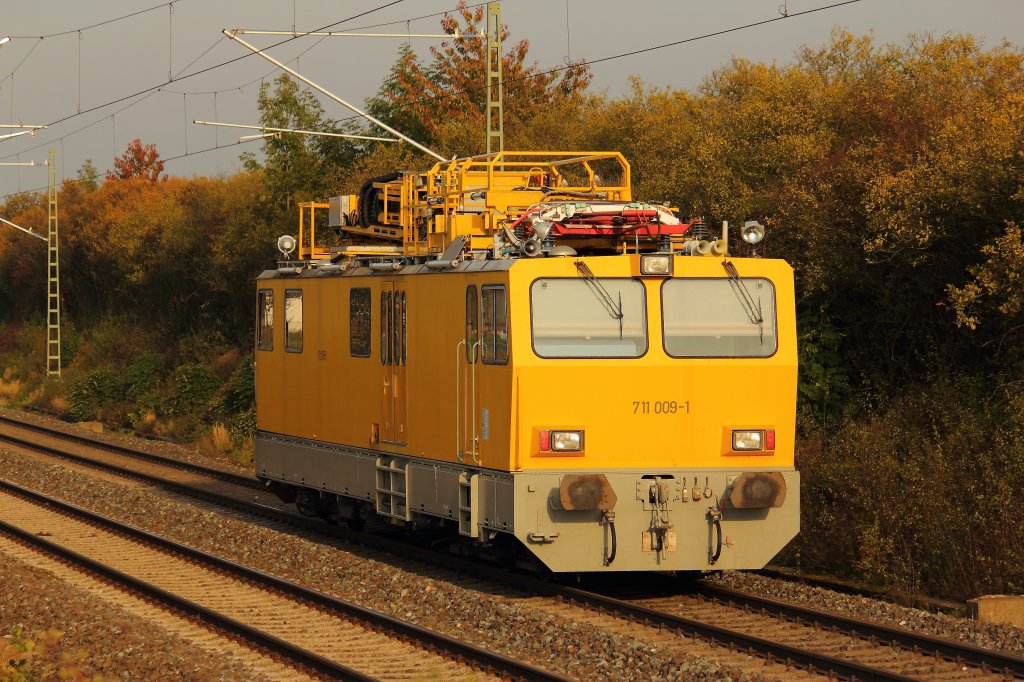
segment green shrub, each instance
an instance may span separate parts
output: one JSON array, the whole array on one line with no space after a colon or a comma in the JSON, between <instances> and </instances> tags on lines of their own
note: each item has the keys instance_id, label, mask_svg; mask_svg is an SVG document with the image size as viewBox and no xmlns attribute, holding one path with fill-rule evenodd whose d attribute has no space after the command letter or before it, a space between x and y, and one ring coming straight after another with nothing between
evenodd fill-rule
<instances>
[{"instance_id":1,"label":"green shrub","mask_svg":"<svg viewBox=\"0 0 1024 682\"><path fill-rule=\"evenodd\" d=\"M223 391L220 402L220 406L225 416L243 413L253 408L255 404L255 383L254 364L255 358L253 353L249 353L241 359L237 367L229 379Z\"/></svg>"},{"instance_id":2,"label":"green shrub","mask_svg":"<svg viewBox=\"0 0 1024 682\"><path fill-rule=\"evenodd\" d=\"M126 388L125 393L127 398L138 403L145 396L152 396L159 385L161 377L161 360L156 355L149 353L143 353L129 366L126 372Z\"/></svg>"},{"instance_id":3,"label":"green shrub","mask_svg":"<svg viewBox=\"0 0 1024 682\"><path fill-rule=\"evenodd\" d=\"M98 419L101 408L106 407L123 398L123 390L120 382L114 371L108 368L99 368L81 376L72 383L67 395L69 405L68 414L77 421L88 421Z\"/></svg>"},{"instance_id":4,"label":"green shrub","mask_svg":"<svg viewBox=\"0 0 1024 682\"><path fill-rule=\"evenodd\" d=\"M91 369L116 364L120 367L126 366L142 353L157 346L152 332L124 317L111 316L103 319L83 331L76 352L75 361L80 369Z\"/></svg>"},{"instance_id":5,"label":"green shrub","mask_svg":"<svg viewBox=\"0 0 1024 682\"><path fill-rule=\"evenodd\" d=\"M797 464L802 476L802 532L787 554L805 568L855 576L902 592L921 592L953 599L1024 590L1024 534L1024 508L1019 503L1019 492L1024 486L1024 415L1003 395L993 393L988 383L962 378L911 387L877 416L857 422L845 420L819 442L803 442Z\"/></svg>"},{"instance_id":6,"label":"green shrub","mask_svg":"<svg viewBox=\"0 0 1024 682\"><path fill-rule=\"evenodd\" d=\"M233 442L236 447L240 447L253 437L256 429L256 414L255 407L252 408L240 414L229 423L227 428Z\"/></svg>"},{"instance_id":7,"label":"green shrub","mask_svg":"<svg viewBox=\"0 0 1024 682\"><path fill-rule=\"evenodd\" d=\"M60 364L62 368L68 367L74 361L78 354L82 343L82 336L74 326L70 324L65 324L61 331Z\"/></svg>"},{"instance_id":8,"label":"green shrub","mask_svg":"<svg viewBox=\"0 0 1024 682\"><path fill-rule=\"evenodd\" d=\"M207 405L220 385L219 381L206 366L199 364L186 364L176 368L172 382L171 394L166 402L164 411L171 417L184 417L198 411Z\"/></svg>"}]
</instances>

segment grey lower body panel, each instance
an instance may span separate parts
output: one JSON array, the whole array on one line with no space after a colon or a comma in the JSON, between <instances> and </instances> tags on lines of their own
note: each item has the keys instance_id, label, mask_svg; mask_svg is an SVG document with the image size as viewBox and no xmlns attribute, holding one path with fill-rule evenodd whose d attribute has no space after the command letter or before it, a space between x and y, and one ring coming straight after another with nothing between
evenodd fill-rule
<instances>
[{"instance_id":1,"label":"grey lower body panel","mask_svg":"<svg viewBox=\"0 0 1024 682\"><path fill-rule=\"evenodd\" d=\"M513 535L541 562L554 572L705 570L761 568L799 531L799 473L791 469L779 472L786 493L779 507L739 510L725 503L735 478L746 469L709 469L621 470L601 472L615 500L608 510L565 509L559 493L563 478L570 474L595 474L585 470L507 472L476 469L456 464L259 432L256 438L256 474L262 479L351 500L360 500L382 516L402 522L449 520L462 536L481 539L495 532ZM651 504L649 489L654 480L663 481L666 494L661 504ZM713 511L722 511L716 524ZM606 512L615 512L612 524Z\"/></svg>"},{"instance_id":2,"label":"grey lower body panel","mask_svg":"<svg viewBox=\"0 0 1024 682\"><path fill-rule=\"evenodd\" d=\"M484 530L512 533L514 520L514 480L510 473L475 469L417 457L411 457L261 432L256 437L256 475L263 479L371 502L378 514L410 522L417 514L459 522L464 535L476 537Z\"/></svg>"}]
</instances>

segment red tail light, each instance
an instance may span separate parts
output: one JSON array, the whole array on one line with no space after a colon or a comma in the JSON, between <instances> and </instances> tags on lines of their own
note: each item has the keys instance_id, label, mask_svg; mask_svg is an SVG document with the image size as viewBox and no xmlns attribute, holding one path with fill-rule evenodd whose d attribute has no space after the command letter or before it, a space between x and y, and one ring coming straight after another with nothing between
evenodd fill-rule
<instances>
[{"instance_id":1,"label":"red tail light","mask_svg":"<svg viewBox=\"0 0 1024 682\"><path fill-rule=\"evenodd\" d=\"M775 430L766 430L765 435L765 450L775 450Z\"/></svg>"}]
</instances>

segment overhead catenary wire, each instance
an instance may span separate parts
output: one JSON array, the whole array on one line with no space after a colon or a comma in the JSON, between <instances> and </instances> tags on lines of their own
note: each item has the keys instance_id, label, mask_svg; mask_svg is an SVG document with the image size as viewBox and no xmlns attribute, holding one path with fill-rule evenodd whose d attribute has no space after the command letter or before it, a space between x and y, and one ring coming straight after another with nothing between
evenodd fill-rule
<instances>
[{"instance_id":1,"label":"overhead catenary wire","mask_svg":"<svg viewBox=\"0 0 1024 682\"><path fill-rule=\"evenodd\" d=\"M172 5L177 2L182 2L185 0L172 0L164 3L106 20L85 26L80 27L59 32L41 35L15 35L9 36L13 39L37 39L39 40L73 34L114 23L150 12Z\"/></svg>"},{"instance_id":2,"label":"overhead catenary wire","mask_svg":"<svg viewBox=\"0 0 1024 682\"><path fill-rule=\"evenodd\" d=\"M253 55L246 54L186 75L181 75L184 71L190 67L211 51L219 43L224 40L224 36L221 36L197 58L193 60L187 65L175 76L170 80L159 85L146 88L131 94L82 111L79 106L79 112L64 117L53 122L47 125L53 126L71 119L75 118L80 115L86 114L139 96L144 95L141 99L119 110L111 115L113 116L128 108L137 104L146 99L153 94L160 91L167 85L176 80L180 81L239 61ZM332 23L315 30L320 31L334 27L338 25L373 13L380 10L399 4L405 0L392 0L392 1L344 19ZM67 134L66 132L65 137L69 136L100 123L107 117L105 117ZM83 30L106 24L124 18L143 13L137 12L117 19L104 22L77 30ZM298 37L302 37L307 34L304 32L290 38L279 42L270 47L276 47L292 41ZM11 118L13 121L14 113L13 73L9 76L12 80L11 107ZM38 145L22 151L30 151L50 144L53 142L45 142ZM240 90L256 81L253 81L243 86L233 88L221 92ZM144 11L151 11L172 3L166 3ZM303 51L300 55L305 54L319 43L317 40L317 43ZM51 34L53 35L64 35L68 33L73 33L73 31ZM173 91L165 90L177 94L195 94L193 93L177 93ZM114 158L117 156L116 146L115 145ZM1 158L9 158L11 155L0 157ZM40 41L47 35L37 39ZM6 198L9 194L0 196ZM174 2L179 2L182 0L174 0ZM255 80L262 80L262 77ZM23 62L27 59L27 54Z\"/></svg>"},{"instance_id":3,"label":"overhead catenary wire","mask_svg":"<svg viewBox=\"0 0 1024 682\"><path fill-rule=\"evenodd\" d=\"M95 106L73 114L68 115L46 124L51 127L81 115L107 107L159 89L173 82L169 80L158 84L143 88L137 91ZM404 2L404 0L391 0L391 1L347 18L313 30L322 31L338 25ZM252 54L245 54L185 75L179 76L177 80L184 80L237 62L252 56ZM305 32L278 42L269 47L273 48L303 37Z\"/></svg>"},{"instance_id":4,"label":"overhead catenary wire","mask_svg":"<svg viewBox=\"0 0 1024 682\"><path fill-rule=\"evenodd\" d=\"M654 46L593 59L583 59L574 64L568 64L517 78L503 79L504 86L568 70L610 61L706 39L761 26L779 21L816 13L862 2L862 0L843 0L835 3L798 12L778 16L767 19ZM396 109L407 109L412 106L466 94L478 94L487 88L483 86L478 88L457 89L420 98L409 103L397 106ZM357 115L337 120L340 122L358 120L363 117ZM267 74L248 82L246 86L271 75ZM398 22L389 22L370 27L393 25ZM283 43L278 43L263 49L267 50L278 46ZM227 92L236 88L232 88L215 92ZM302 35L312 35L317 32L312 31ZM212 94L210 92L188 94Z\"/></svg>"},{"instance_id":5,"label":"overhead catenary wire","mask_svg":"<svg viewBox=\"0 0 1024 682\"><path fill-rule=\"evenodd\" d=\"M778 16L768 19L703 34L680 40L594 59L582 59L574 64L556 67L525 76L502 80L505 86L573 69L592 65L677 46L761 26L788 19L795 18L862 2L864 0L844 0L828 5ZM475 88L456 89L434 95L427 96L396 107L396 109L407 109L415 105L424 104L436 100L442 100L465 94L480 94L486 90L486 85ZM355 116L337 120L341 122L359 119Z\"/></svg>"},{"instance_id":6,"label":"overhead catenary wire","mask_svg":"<svg viewBox=\"0 0 1024 682\"><path fill-rule=\"evenodd\" d=\"M339 97L335 95L299 73L289 68L284 64L239 38L236 34L225 29L224 34L277 66L281 69L294 76L338 103L373 123L380 128L387 131L427 154L443 162L447 159L418 142L410 138Z\"/></svg>"},{"instance_id":7,"label":"overhead catenary wire","mask_svg":"<svg viewBox=\"0 0 1024 682\"><path fill-rule=\"evenodd\" d=\"M193 65L218 45L225 38L221 36L213 44L166 82L157 86L153 86L82 111L80 105L80 98L77 112L48 124L52 126L74 118L124 101L140 95L158 90L176 80L183 80L234 63L252 55L246 54L186 75L181 74ZM173 0L150 8L80 28L41 36L12 36L12 38L36 38L36 43L15 69L5 79L0 79L0 84L9 77L12 81L11 112L11 120L14 116L13 81L14 73L23 63L44 38L60 36L87 30L156 10L184 0ZM308 34L328 29L401 3L405 0L395 0L345 19L334 22L309 32L300 32L289 38L272 45L268 49L279 46ZM387 22L360 27L353 30L363 30L413 21L417 21L447 14L455 10L447 10L418 16L408 20ZM267 74L244 85L216 91L190 94L208 94L229 92L243 88L267 77ZM487 3L477 3L466 8L472 9L482 6ZM298 55L305 54L316 46L320 41ZM79 74L79 89L82 79Z\"/></svg>"},{"instance_id":8,"label":"overhead catenary wire","mask_svg":"<svg viewBox=\"0 0 1024 682\"><path fill-rule=\"evenodd\" d=\"M79 40L78 56L79 82L81 81L81 49L80 44L83 38L82 32L115 23L166 7L173 8L173 4L185 0L171 0L171 1L85 26L53 33L40 35L11 35L10 40L35 40L33 46L9 74L0 79L0 84L9 79L13 79L14 75L38 46L47 38L53 38L77 33ZM79 86L79 114L80 110L80 84Z\"/></svg>"},{"instance_id":9,"label":"overhead catenary wire","mask_svg":"<svg viewBox=\"0 0 1024 682\"><path fill-rule=\"evenodd\" d=\"M843 0L841 1L805 10L698 35L679 40L593 59L583 59L575 64L557 67L515 79L508 79L504 81L506 85L576 68L597 64L681 45L766 25L783 20L792 19L855 4L863 0ZM476 93L486 89L482 87L450 91L421 98L396 108L403 109L435 100L443 100L457 95ZM127 100L145 93L149 96L169 83L165 83L158 86L153 86L97 106L82 113L98 109ZM252 55L246 54L186 75L177 80L183 80L234 63ZM388 7L398 4L404 0L395 0L347 19L333 23L315 30L322 31L337 25ZM167 162L210 151L218 147L213 147L196 152L160 159ZM278 42L264 49L272 49L305 35L305 32ZM71 114L48 125L53 126L79 115ZM359 120L359 115L337 120L338 123L351 120ZM399 22L385 22L378 26L392 25ZM0 198L8 198L12 194L4 194ZM231 89L215 92L228 92L238 88ZM39 191L43 188L28 191Z\"/></svg>"},{"instance_id":10,"label":"overhead catenary wire","mask_svg":"<svg viewBox=\"0 0 1024 682\"><path fill-rule=\"evenodd\" d=\"M517 78L503 79L503 85L508 85L585 66L597 64L681 45L769 24L787 19L795 18L862 2L862 0L843 0L832 4L778 16L763 20L703 34L667 43L593 59L583 59L573 64L568 64ZM487 88L483 86L478 88L455 89L434 95L425 96L408 103L396 106L396 110L407 109L413 106L466 94L479 94ZM360 120L361 116L356 115L337 120L337 122ZM268 74L247 83L244 87L269 76ZM283 43L278 43L263 50L271 49ZM215 92L226 92L236 89L232 88ZM379 26L391 25L398 22L390 22ZM212 94L211 92L188 94Z\"/></svg>"},{"instance_id":11,"label":"overhead catenary wire","mask_svg":"<svg viewBox=\"0 0 1024 682\"><path fill-rule=\"evenodd\" d=\"M366 31L371 29L400 24L408 24L413 21L418 21L448 14L454 10L446 10L418 16L404 20L367 25L351 29L355 32ZM217 90L199 91L188 92L189 95L211 95L222 94L235 91L265 80L275 73L278 69L273 69L262 75L247 82L240 86L234 86ZM303 56L320 44L322 38L305 50L297 54L296 57L285 63L290 63ZM467 6L467 9L473 9L487 5L486 2ZM297 37L315 34L317 31L299 33ZM213 46L207 50L207 52L226 37L222 35ZM188 65L189 67L206 54L205 53ZM281 42L266 49L278 46ZM164 89L169 92L176 92L168 90Z\"/></svg>"}]
</instances>

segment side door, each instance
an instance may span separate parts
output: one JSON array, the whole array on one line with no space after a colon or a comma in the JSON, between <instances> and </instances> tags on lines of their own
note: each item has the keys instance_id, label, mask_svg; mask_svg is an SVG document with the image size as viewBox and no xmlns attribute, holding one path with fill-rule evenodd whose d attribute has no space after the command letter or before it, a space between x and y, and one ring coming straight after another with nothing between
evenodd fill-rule
<instances>
[{"instance_id":1,"label":"side door","mask_svg":"<svg viewBox=\"0 0 1024 682\"><path fill-rule=\"evenodd\" d=\"M476 384L480 345L479 293L477 284L467 284L465 292L465 336L457 343L456 351L456 457L459 462L470 461L476 464L480 463L478 450L479 444L476 422Z\"/></svg>"},{"instance_id":2,"label":"side door","mask_svg":"<svg viewBox=\"0 0 1024 682\"><path fill-rule=\"evenodd\" d=\"M494 457L507 447L503 429L499 428L510 412L511 407L509 393L503 382L508 377L507 366L509 357L507 289L504 284L482 284L480 288L479 345L476 374L476 395L477 449L478 457L492 464L496 463Z\"/></svg>"},{"instance_id":3,"label":"side door","mask_svg":"<svg viewBox=\"0 0 1024 682\"><path fill-rule=\"evenodd\" d=\"M406 444L408 440L407 430L408 394L406 381L407 351L407 294L403 282L385 282L382 286L380 297L380 357L383 368L382 377L382 396L381 411L384 417L380 435L382 441L397 444Z\"/></svg>"},{"instance_id":4,"label":"side door","mask_svg":"<svg viewBox=\"0 0 1024 682\"><path fill-rule=\"evenodd\" d=\"M469 283L465 293L465 337L458 343L457 358L457 456L460 461L470 461L480 465L491 438L492 420L509 406L495 398L497 372L505 369L509 358L507 289L504 284L478 284Z\"/></svg>"}]
</instances>

